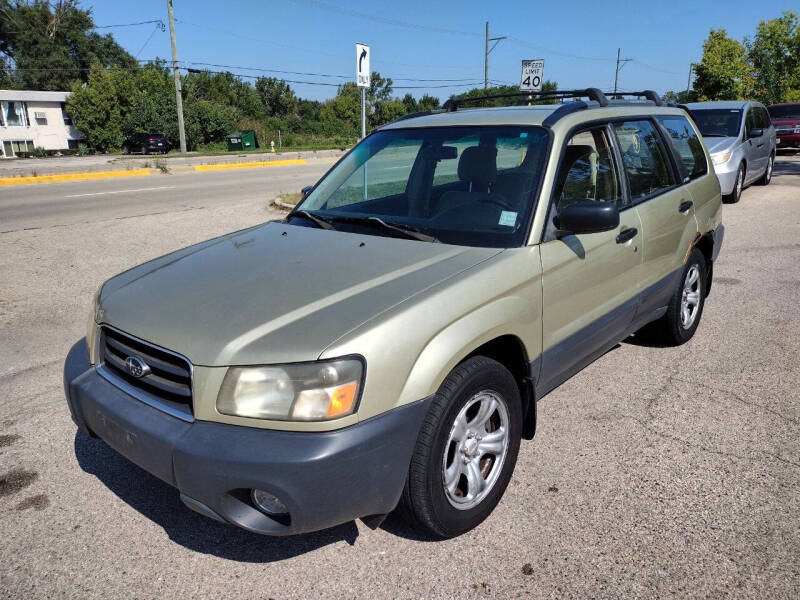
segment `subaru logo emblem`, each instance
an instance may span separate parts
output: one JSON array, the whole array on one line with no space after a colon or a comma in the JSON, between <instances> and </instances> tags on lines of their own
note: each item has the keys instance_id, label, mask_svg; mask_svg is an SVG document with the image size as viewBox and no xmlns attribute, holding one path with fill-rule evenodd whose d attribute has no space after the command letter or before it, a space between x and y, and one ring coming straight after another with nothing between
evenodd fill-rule
<instances>
[{"instance_id":1,"label":"subaru logo emblem","mask_svg":"<svg viewBox=\"0 0 800 600\"><path fill-rule=\"evenodd\" d=\"M140 378L152 373L150 367L140 358L136 356L130 356L125 359L125 364L128 371L133 377Z\"/></svg>"}]
</instances>

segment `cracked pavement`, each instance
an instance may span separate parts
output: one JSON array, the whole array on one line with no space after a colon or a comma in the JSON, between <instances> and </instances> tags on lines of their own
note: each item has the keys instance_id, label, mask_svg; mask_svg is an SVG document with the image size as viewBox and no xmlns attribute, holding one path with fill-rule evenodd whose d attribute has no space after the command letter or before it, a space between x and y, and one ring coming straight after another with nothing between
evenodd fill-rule
<instances>
[{"instance_id":1,"label":"cracked pavement","mask_svg":"<svg viewBox=\"0 0 800 600\"><path fill-rule=\"evenodd\" d=\"M62 396L61 364L69 346L83 334L92 294L106 277L164 252L277 216L259 201L233 203L12 232L0 235L0 583L0 598L117 598L190 597L289 598L331 597L462 598L629 598L633 597L800 598L800 181L800 156L782 155L771 186L747 188L739 204L724 206L725 240L699 330L691 343L679 348L651 347L633 337L616 347L540 402L536 440L523 443L515 473L501 504L482 526L456 540L431 542L393 516L374 532L358 521L315 534L288 538L265 538L208 520L186 509L172 489L121 458L100 441L77 434Z\"/></svg>"}]
</instances>

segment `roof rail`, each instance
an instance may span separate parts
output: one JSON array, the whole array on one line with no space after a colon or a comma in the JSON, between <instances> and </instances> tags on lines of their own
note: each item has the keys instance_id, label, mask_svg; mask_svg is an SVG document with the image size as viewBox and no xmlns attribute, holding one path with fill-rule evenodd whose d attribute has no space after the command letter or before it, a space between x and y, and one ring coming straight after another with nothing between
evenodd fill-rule
<instances>
[{"instance_id":1,"label":"roof rail","mask_svg":"<svg viewBox=\"0 0 800 600\"><path fill-rule=\"evenodd\" d=\"M647 100L651 101L657 106L663 106L665 105L662 99L658 93L652 90L645 90L638 92L616 92L611 94L612 98L616 98L620 96L626 96L643 97Z\"/></svg>"},{"instance_id":2,"label":"roof rail","mask_svg":"<svg viewBox=\"0 0 800 600\"><path fill-rule=\"evenodd\" d=\"M413 118L431 115L446 112L444 108L427 110L421 111L417 111L405 114L397 118L392 121L380 126L382 127L386 125Z\"/></svg>"},{"instance_id":3,"label":"roof rail","mask_svg":"<svg viewBox=\"0 0 800 600\"><path fill-rule=\"evenodd\" d=\"M454 97L447 100L443 107L444 111L449 112L453 112L457 111L459 106L465 104L469 104L486 100L509 98L525 98L533 96L557 99L576 98L588 98L603 107L608 106L608 99L604 93L597 88L588 88L579 90L557 90L533 92L521 92L481 96L465 97Z\"/></svg>"}]
</instances>

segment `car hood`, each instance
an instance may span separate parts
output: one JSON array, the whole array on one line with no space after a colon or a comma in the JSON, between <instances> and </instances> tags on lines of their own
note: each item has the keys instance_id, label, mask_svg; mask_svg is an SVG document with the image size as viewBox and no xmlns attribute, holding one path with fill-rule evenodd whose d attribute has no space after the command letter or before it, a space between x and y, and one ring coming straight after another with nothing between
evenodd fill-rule
<instances>
[{"instance_id":1,"label":"car hood","mask_svg":"<svg viewBox=\"0 0 800 600\"><path fill-rule=\"evenodd\" d=\"M706 137L704 138L710 154L711 154L728 150L738 141L739 137Z\"/></svg>"},{"instance_id":2,"label":"car hood","mask_svg":"<svg viewBox=\"0 0 800 600\"><path fill-rule=\"evenodd\" d=\"M112 278L104 284L100 299L100 320L126 332L186 356L193 364L208 366L262 364L316 360L324 348L349 331L404 300L501 252L497 249L474 248L309 228L273 222L195 245L151 261Z\"/></svg>"}]
</instances>

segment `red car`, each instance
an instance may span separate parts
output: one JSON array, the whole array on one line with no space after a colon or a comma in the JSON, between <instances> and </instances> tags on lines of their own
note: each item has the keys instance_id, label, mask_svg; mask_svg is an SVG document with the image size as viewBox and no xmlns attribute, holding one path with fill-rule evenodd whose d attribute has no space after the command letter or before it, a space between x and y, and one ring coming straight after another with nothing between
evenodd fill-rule
<instances>
[{"instance_id":1,"label":"red car","mask_svg":"<svg viewBox=\"0 0 800 600\"><path fill-rule=\"evenodd\" d=\"M795 148L800 148L800 103L785 103L768 106L768 110L778 138L777 149Z\"/></svg>"}]
</instances>

